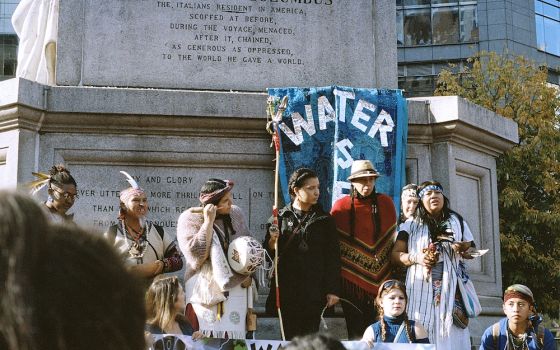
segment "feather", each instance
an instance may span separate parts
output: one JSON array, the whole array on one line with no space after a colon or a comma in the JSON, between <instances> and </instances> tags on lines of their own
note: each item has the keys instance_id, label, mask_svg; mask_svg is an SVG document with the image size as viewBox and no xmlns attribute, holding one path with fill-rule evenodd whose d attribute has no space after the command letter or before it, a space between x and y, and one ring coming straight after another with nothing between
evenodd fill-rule
<instances>
[{"instance_id":1,"label":"feather","mask_svg":"<svg viewBox=\"0 0 560 350\"><path fill-rule=\"evenodd\" d=\"M42 173L36 172L32 172L32 176L33 175L40 179L50 179L50 175Z\"/></svg>"},{"instance_id":2,"label":"feather","mask_svg":"<svg viewBox=\"0 0 560 350\"><path fill-rule=\"evenodd\" d=\"M120 173L126 176L127 180L131 186L131 187L135 189L139 189L139 186L137 182L133 179L131 175L124 171L120 171Z\"/></svg>"},{"instance_id":3,"label":"feather","mask_svg":"<svg viewBox=\"0 0 560 350\"><path fill-rule=\"evenodd\" d=\"M31 172L37 179L26 184L25 185L29 190L31 195L35 195L38 192L44 187L47 186L51 178L50 175L42 173L35 172Z\"/></svg>"}]
</instances>

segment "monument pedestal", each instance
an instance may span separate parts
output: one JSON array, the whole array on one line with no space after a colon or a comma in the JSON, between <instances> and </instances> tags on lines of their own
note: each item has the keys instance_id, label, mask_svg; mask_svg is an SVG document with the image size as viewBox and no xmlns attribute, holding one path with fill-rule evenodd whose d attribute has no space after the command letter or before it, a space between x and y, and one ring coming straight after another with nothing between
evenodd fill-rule
<instances>
[{"instance_id":1,"label":"monument pedestal","mask_svg":"<svg viewBox=\"0 0 560 350\"><path fill-rule=\"evenodd\" d=\"M249 228L260 241L264 235L264 226L273 204L273 154L265 127L266 87L343 85L356 87L397 88L397 64L394 2L377 0L276 2L270 1L208 1L197 3L152 1L79 0L60 3L57 39L56 86L47 86L19 78L0 82L0 186L8 189L32 180L32 171L46 171L56 163L66 163L77 181L79 198L72 209L77 223L101 232L115 222L119 208L118 192L128 186L118 171L127 170L147 192L150 208L149 218L174 234L179 213L189 207L197 205L200 186L209 176L234 180L233 199L247 214ZM471 332L475 338L498 316L502 289L501 276L496 178L496 157L519 141L515 123L456 97L410 99L407 174L407 181L417 183L431 178L442 182L453 207L466 218L480 247L490 249L490 253L468 265L484 307L483 316L471 323ZM47 199L44 191L38 198Z\"/></svg>"}]
</instances>

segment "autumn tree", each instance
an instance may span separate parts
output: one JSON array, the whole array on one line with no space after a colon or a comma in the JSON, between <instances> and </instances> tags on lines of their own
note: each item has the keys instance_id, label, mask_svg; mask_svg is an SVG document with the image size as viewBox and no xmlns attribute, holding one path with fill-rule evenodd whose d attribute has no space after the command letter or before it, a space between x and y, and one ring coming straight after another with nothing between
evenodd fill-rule
<instances>
[{"instance_id":1,"label":"autumn tree","mask_svg":"<svg viewBox=\"0 0 560 350\"><path fill-rule=\"evenodd\" d=\"M502 55L494 53L481 53L469 60L467 65L458 74L452 73L452 69L441 71L435 95L457 95L517 122L519 133L519 144L498 158L497 166L499 201L501 253L504 286L516 283L525 284L531 288L542 311L555 315L560 305L560 110L559 90L547 83L547 70L520 56Z\"/></svg>"}]
</instances>

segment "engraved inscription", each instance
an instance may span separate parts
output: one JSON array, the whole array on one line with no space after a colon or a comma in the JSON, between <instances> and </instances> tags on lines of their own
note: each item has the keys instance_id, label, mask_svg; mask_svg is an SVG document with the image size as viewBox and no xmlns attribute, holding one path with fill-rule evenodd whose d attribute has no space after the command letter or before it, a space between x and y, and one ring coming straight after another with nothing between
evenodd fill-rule
<instances>
[{"instance_id":1,"label":"engraved inscription","mask_svg":"<svg viewBox=\"0 0 560 350\"><path fill-rule=\"evenodd\" d=\"M295 6L310 4L323 4L319 1L282 1L266 3L259 3L259 6L249 5L219 3L214 5L196 2L166 2L156 1L156 8L168 10L173 17L168 26L169 30L173 32L180 31L184 33L182 41L172 41L164 43L161 58L165 61L190 62L210 62L220 64L226 64L237 63L255 65L305 65L305 59L297 54L297 50L286 38L294 38L298 32L294 25L288 26L279 23L294 23L292 18L288 21L283 21L283 15L298 16L305 22L306 9Z\"/></svg>"}]
</instances>

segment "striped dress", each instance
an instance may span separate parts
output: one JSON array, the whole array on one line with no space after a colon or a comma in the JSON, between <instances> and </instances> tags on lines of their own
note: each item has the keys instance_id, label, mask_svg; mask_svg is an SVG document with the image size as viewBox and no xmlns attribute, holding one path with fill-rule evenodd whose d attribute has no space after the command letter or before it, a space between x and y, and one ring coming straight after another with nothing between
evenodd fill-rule
<instances>
[{"instance_id":1,"label":"striped dress","mask_svg":"<svg viewBox=\"0 0 560 350\"><path fill-rule=\"evenodd\" d=\"M461 329L453 324L452 313L457 283L457 270L461 257L452 250L450 244L445 243L441 246L443 250L440 255L440 262L443 262L443 273L441 282L436 281L432 284L432 277L426 282L424 278L424 265L414 264L408 268L406 279L407 292L409 299L407 310L409 317L416 320L422 324L429 335L430 343L436 344L436 349L471 350L469 328ZM403 235L403 231L408 234L408 252L414 254L422 253L422 249L426 248L431 241L427 225L422 224L419 219L410 218L399 227L399 240ZM449 221L455 241L473 241L473 237L466 221L462 231L459 219L455 214L451 214Z\"/></svg>"}]
</instances>

